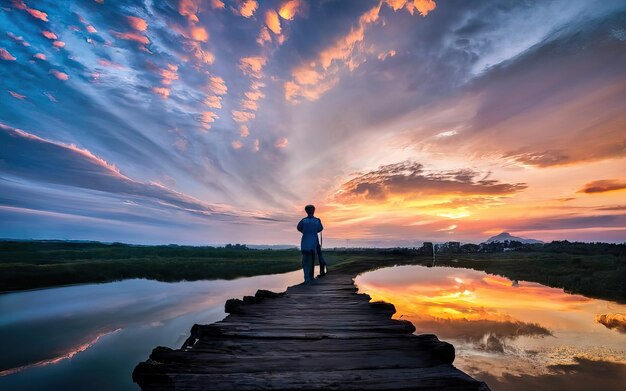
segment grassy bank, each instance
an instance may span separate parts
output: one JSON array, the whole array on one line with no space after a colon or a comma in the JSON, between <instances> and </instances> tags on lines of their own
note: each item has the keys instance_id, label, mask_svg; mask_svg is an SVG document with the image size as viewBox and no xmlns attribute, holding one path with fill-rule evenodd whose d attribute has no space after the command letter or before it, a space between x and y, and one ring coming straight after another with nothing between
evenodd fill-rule
<instances>
[{"instance_id":1,"label":"grassy bank","mask_svg":"<svg viewBox=\"0 0 626 391\"><path fill-rule=\"evenodd\" d=\"M287 272L300 269L300 253L297 249L281 250L254 250L235 246L228 248L179 246L135 246L120 244L51 242L0 242L0 291L11 291L80 283L108 282L132 278L144 278L170 282L183 280L226 279ZM626 303L626 255L585 255L549 252L541 253L508 252L503 253L451 254L439 254L435 265L469 268L503 276L512 279L538 282L545 285L564 289L569 292ZM372 269L400 264L415 264L432 265L432 257L407 249L395 249L391 250L372 249L368 250L325 251L325 258L333 268L353 268L360 270Z\"/></svg>"}]
</instances>

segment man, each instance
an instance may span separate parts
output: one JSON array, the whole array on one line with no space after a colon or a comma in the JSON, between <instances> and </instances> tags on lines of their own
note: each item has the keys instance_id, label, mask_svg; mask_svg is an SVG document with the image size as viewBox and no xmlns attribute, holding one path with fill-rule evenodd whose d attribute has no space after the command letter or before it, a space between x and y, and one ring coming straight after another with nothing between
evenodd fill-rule
<instances>
[{"instance_id":1,"label":"man","mask_svg":"<svg viewBox=\"0 0 626 391\"><path fill-rule=\"evenodd\" d=\"M297 226L297 230L302 233L301 245L302 259L302 264L304 275L304 282L311 282L314 278L314 262L319 243L317 234L323 230L322 222L319 218L314 217L315 207L312 205L307 205L304 209L307 214L307 216L300 221Z\"/></svg>"}]
</instances>

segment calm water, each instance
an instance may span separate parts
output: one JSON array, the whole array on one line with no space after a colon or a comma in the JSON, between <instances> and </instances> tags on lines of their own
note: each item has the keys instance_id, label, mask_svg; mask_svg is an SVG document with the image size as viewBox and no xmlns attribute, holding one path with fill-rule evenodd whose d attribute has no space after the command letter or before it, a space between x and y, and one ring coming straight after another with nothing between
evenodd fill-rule
<instances>
[{"instance_id":1,"label":"calm water","mask_svg":"<svg viewBox=\"0 0 626 391\"><path fill-rule=\"evenodd\" d=\"M370 294L374 300L383 300L395 304L397 311L394 317L410 320L416 327L416 333L434 333L455 346L457 353L455 366L486 382L494 391L525 390L624 390L626 386L626 305L564 293L562 289L550 288L536 283L511 281L507 279L468 269L410 266L399 266L379 270L359 276L356 281L360 291Z\"/></svg>"},{"instance_id":2,"label":"calm water","mask_svg":"<svg viewBox=\"0 0 626 391\"><path fill-rule=\"evenodd\" d=\"M158 345L176 348L181 346L194 323L210 323L221 320L225 315L224 302L230 298L252 295L260 288L279 292L302 281L302 273L299 271L285 274L244 278L228 281L222 280L168 283L145 280L127 280L113 283L81 285L6 294L0 295L0 390L80 389L99 390L139 390L130 377L136 363L146 359L153 348Z\"/></svg>"}]
</instances>

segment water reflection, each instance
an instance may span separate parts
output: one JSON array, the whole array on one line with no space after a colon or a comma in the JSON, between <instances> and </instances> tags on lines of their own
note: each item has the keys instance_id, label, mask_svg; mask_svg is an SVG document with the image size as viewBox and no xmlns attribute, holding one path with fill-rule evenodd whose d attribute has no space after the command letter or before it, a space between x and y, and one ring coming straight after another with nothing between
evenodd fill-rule
<instances>
[{"instance_id":1,"label":"water reflection","mask_svg":"<svg viewBox=\"0 0 626 391\"><path fill-rule=\"evenodd\" d=\"M0 295L0 390L72 389L109 390L137 390L131 379L132 370L137 363L146 359L155 346L180 347L194 323L212 323L225 317L224 302L230 298L254 294L257 289L283 291L289 286L301 282L301 271L278 275L260 276L227 281L223 280L168 283L145 280L128 280L104 284L90 284L14 293Z\"/></svg>"},{"instance_id":2,"label":"water reflection","mask_svg":"<svg viewBox=\"0 0 626 391\"><path fill-rule=\"evenodd\" d=\"M626 306L565 293L560 289L551 288L535 283L515 281L477 271L457 268L429 268L418 266L400 266L367 273L357 278L359 289L371 295L374 300L382 300L394 303L397 309L396 317L411 320L419 333L433 333L454 344L457 350L456 366L488 383L493 390L509 390L535 388L549 390L557 389L588 390L591 384L581 379L596 369L598 374L611 373L611 379L593 379L594 388L614 389L614 384L626 384L626 335L623 331Z\"/></svg>"}]
</instances>

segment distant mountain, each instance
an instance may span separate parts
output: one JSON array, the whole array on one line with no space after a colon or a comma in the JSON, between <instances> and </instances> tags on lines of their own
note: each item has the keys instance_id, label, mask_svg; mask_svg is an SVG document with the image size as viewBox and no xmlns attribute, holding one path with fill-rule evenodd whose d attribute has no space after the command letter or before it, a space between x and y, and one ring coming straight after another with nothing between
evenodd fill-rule
<instances>
[{"instance_id":1,"label":"distant mountain","mask_svg":"<svg viewBox=\"0 0 626 391\"><path fill-rule=\"evenodd\" d=\"M517 241L522 243L533 244L542 244L545 242L538 240L534 239L530 239L519 237L513 236L507 232L503 232L486 240L487 243L496 242L513 241Z\"/></svg>"}]
</instances>

